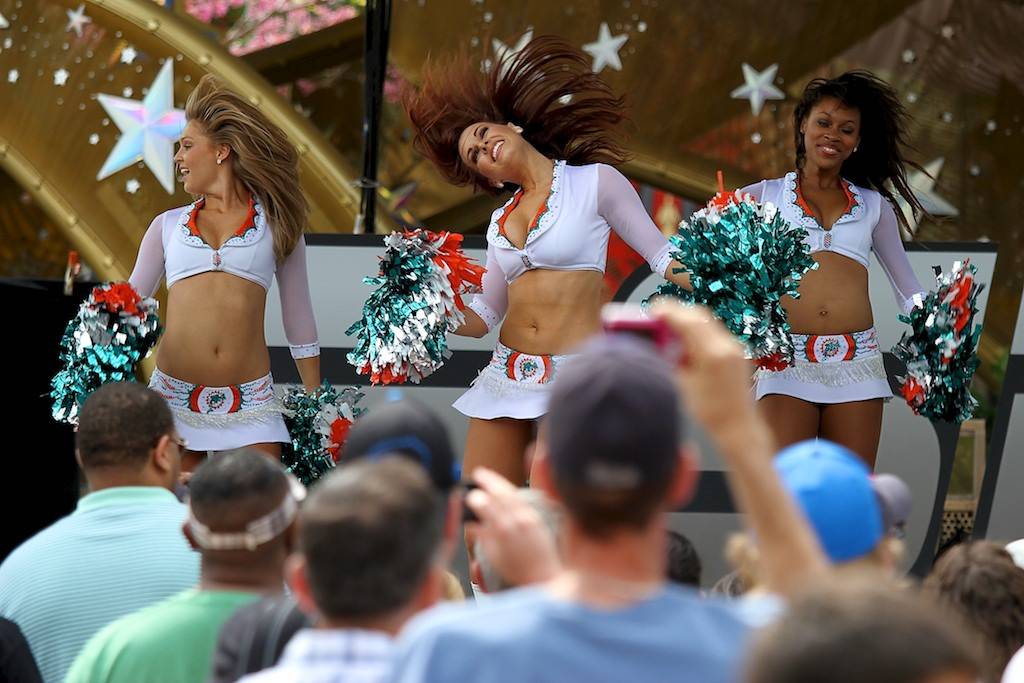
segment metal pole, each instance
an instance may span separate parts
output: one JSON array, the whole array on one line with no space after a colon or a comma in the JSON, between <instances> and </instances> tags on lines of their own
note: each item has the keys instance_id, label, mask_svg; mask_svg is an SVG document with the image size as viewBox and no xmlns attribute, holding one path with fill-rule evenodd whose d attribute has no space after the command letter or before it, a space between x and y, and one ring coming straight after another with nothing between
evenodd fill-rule
<instances>
[{"instance_id":1,"label":"metal pole","mask_svg":"<svg viewBox=\"0 0 1024 683\"><path fill-rule=\"evenodd\" d=\"M361 190L361 206L353 231L359 235L367 230L374 232L378 181L377 176L380 127L384 83L387 73L387 61L391 8L391 0L367 0L365 12L366 28L364 42L364 80L363 155L363 171L358 183Z\"/></svg>"}]
</instances>

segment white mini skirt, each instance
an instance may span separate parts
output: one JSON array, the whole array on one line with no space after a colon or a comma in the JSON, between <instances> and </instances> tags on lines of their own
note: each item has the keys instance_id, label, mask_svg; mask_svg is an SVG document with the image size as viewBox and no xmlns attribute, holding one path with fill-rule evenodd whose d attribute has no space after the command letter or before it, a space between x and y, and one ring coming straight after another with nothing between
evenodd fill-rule
<instances>
[{"instance_id":1,"label":"white mini skirt","mask_svg":"<svg viewBox=\"0 0 1024 683\"><path fill-rule=\"evenodd\" d=\"M792 334L795 350L794 365L778 372L760 368L755 375L755 395L757 399L770 394L781 394L820 404L841 403L881 398L887 400L893 397L887 377L875 329L871 328L865 331L841 335L814 335Z\"/></svg>"},{"instance_id":2,"label":"white mini skirt","mask_svg":"<svg viewBox=\"0 0 1024 683\"><path fill-rule=\"evenodd\" d=\"M470 388L452 406L468 417L483 419L509 418L528 420L538 419L546 413L552 384L560 365L572 355L536 355L519 352L498 342L490 361L473 382Z\"/></svg>"},{"instance_id":3,"label":"white mini skirt","mask_svg":"<svg viewBox=\"0 0 1024 683\"><path fill-rule=\"evenodd\" d=\"M282 407L274 392L273 378L270 374L246 383L221 387L194 384L177 379L155 369L150 379L149 387L161 395L167 402L173 413L177 429L191 451L224 451L260 443L290 443L291 439L282 417Z\"/></svg>"}]
</instances>

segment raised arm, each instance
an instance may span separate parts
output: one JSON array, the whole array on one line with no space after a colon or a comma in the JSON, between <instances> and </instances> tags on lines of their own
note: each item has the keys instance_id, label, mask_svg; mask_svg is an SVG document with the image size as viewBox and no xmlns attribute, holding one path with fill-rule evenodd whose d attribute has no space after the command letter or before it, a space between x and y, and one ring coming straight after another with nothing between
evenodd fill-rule
<instances>
[{"instance_id":1,"label":"raised arm","mask_svg":"<svg viewBox=\"0 0 1024 683\"><path fill-rule=\"evenodd\" d=\"M154 295L165 273L164 254L162 233L163 223L163 213L152 221L143 238L138 253L134 268L128 281L141 296L150 297Z\"/></svg>"},{"instance_id":2,"label":"raised arm","mask_svg":"<svg viewBox=\"0 0 1024 683\"><path fill-rule=\"evenodd\" d=\"M711 439L728 467L729 486L746 525L757 538L766 588L780 595L792 596L828 571L827 561L814 533L796 503L785 489L772 464L775 448L768 425L757 411L749 386L750 370L739 341L704 307L663 304L652 310L653 315L664 320L679 336L685 356L677 371L677 377L690 415Z\"/></svg>"},{"instance_id":3,"label":"raised arm","mask_svg":"<svg viewBox=\"0 0 1024 683\"><path fill-rule=\"evenodd\" d=\"M482 337L501 322L507 310L508 300L508 285L505 274L498 262L493 245L488 245L486 261L486 270L482 280L482 292L474 297L465 310L465 322L454 333L461 336Z\"/></svg>"},{"instance_id":4,"label":"raised arm","mask_svg":"<svg viewBox=\"0 0 1024 683\"><path fill-rule=\"evenodd\" d=\"M597 206L598 212L618 235L647 261L653 272L689 290L689 275L673 272L685 267L671 258L671 245L651 218L631 183L615 168L602 164L598 168L598 195Z\"/></svg>"},{"instance_id":5,"label":"raised arm","mask_svg":"<svg viewBox=\"0 0 1024 683\"><path fill-rule=\"evenodd\" d=\"M914 307L914 295L925 292L912 269L901 238L894 210L890 203L882 197L879 220L872 232L872 247L879 262L890 282L898 305L905 314Z\"/></svg>"},{"instance_id":6,"label":"raised arm","mask_svg":"<svg viewBox=\"0 0 1024 683\"><path fill-rule=\"evenodd\" d=\"M321 379L319 358L320 354L316 324L309 289L306 259L306 247L304 237L300 237L293 251L278 267L276 275L278 281L283 323L292 356L295 360L301 379L307 390L312 391L318 387Z\"/></svg>"}]
</instances>

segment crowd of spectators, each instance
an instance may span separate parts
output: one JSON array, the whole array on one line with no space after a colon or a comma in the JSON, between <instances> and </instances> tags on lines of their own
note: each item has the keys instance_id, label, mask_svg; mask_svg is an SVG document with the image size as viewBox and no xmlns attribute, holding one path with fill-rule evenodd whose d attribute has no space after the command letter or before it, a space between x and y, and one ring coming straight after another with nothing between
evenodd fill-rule
<instances>
[{"instance_id":1,"label":"crowd of spectators","mask_svg":"<svg viewBox=\"0 0 1024 683\"><path fill-rule=\"evenodd\" d=\"M336 468L306 491L277 461L250 449L212 455L190 475L184 502L177 498L183 444L163 399L139 384L106 384L85 401L76 438L77 456L89 488L74 512L23 543L0 564L0 680L29 683L326 683L331 682L674 681L700 683L1016 683L1023 680L1024 572L1015 562L1015 549L980 540L951 548L922 582L904 573L902 536L909 518L910 492L898 478L874 474L851 452L825 441L803 442L777 453L749 392L750 369L737 342L705 310L655 308L685 349L683 362L671 363L650 344L629 335L598 335L562 366L533 453L530 488L520 489L482 467L462 481L445 425L431 409L408 398L382 405L355 422ZM689 423L699 425L727 466L730 490L745 527L723 547L734 569L725 577L709 576L694 546L669 516L693 497L699 473ZM466 543L472 593L465 597L451 567Z\"/></svg>"}]
</instances>

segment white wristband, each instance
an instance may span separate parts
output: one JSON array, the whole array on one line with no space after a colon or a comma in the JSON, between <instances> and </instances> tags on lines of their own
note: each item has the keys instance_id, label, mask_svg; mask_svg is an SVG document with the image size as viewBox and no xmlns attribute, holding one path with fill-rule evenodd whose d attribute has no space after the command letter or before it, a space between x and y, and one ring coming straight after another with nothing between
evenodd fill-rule
<instances>
[{"instance_id":1,"label":"white wristband","mask_svg":"<svg viewBox=\"0 0 1024 683\"><path fill-rule=\"evenodd\" d=\"M291 345L289 346L293 359L301 359L313 357L320 355L320 349L318 341L309 344L295 345Z\"/></svg>"}]
</instances>

